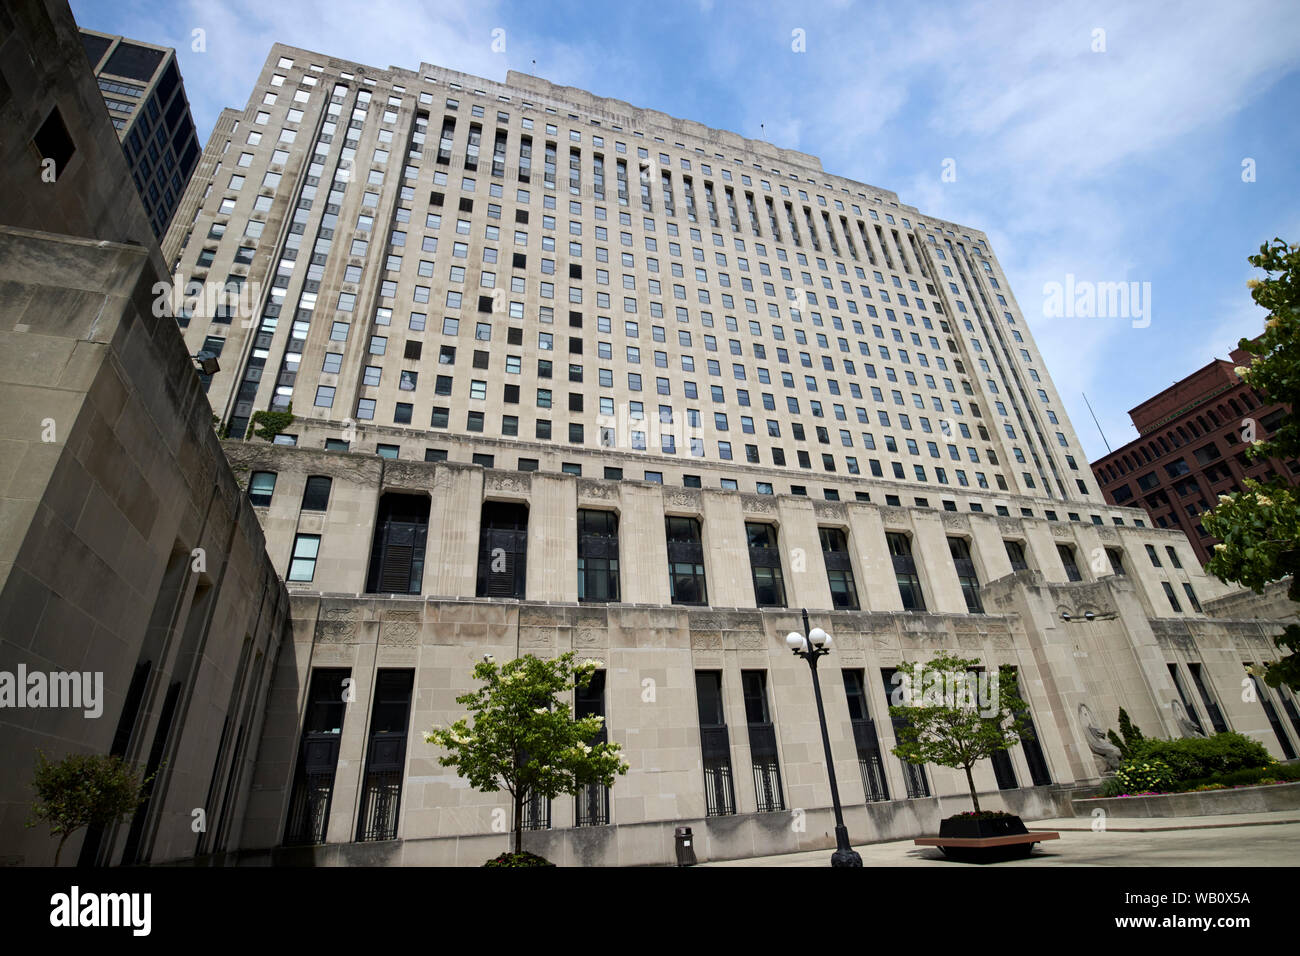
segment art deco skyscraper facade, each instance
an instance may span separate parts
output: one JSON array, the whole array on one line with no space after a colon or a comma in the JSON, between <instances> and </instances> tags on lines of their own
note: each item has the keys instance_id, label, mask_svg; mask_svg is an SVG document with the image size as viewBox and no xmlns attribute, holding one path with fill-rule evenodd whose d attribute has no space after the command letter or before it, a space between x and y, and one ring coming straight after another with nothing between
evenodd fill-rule
<instances>
[{"instance_id":1,"label":"art deco skyscraper facade","mask_svg":"<svg viewBox=\"0 0 1300 956\"><path fill-rule=\"evenodd\" d=\"M209 336L223 338L222 366L208 395L237 436L257 409L293 407L302 420L399 426L413 437L472 432L524 450L537 441L565 444L576 456L601 447L634 447L661 470L708 464L742 475L761 464L778 488L875 477L903 497L969 490L1054 500L1062 513L1102 502L1033 338L984 235L900 204L895 194L828 174L815 158L511 73L500 85L424 65L418 72L335 71L302 52L269 60L247 111L222 115L183 218L169 238L184 276L258 288L252 316L195 314L186 336L197 350Z\"/></svg>"},{"instance_id":2,"label":"art deco skyscraper facade","mask_svg":"<svg viewBox=\"0 0 1300 956\"><path fill-rule=\"evenodd\" d=\"M1255 734L1280 754L1293 744L1281 709L1234 703L1242 663L1274 655L1256 622L1218 621L1168 595L1217 596L1178 535L1148 527L1140 510L1106 505L987 237L902 204L894 193L827 173L815 157L512 72L503 84L436 67L380 70L276 44L245 109L222 112L163 247L178 284L172 304L190 351L218 357L207 394L292 597L295 648L280 655L242 835L246 851L379 842L392 862L478 862L496 850L494 795L476 794L439 766L419 730L455 719L475 660L572 651L603 661L598 681L574 705L601 714L633 766L613 789L529 804L527 825L554 859L604 863L666 861L665 826L693 821L703 854L722 856L819 845L767 814L806 808L809 834L828 832L829 794L807 674L783 643L805 607L838 641L826 713L852 837L881 838L938 811L936 795L965 789L955 773L905 764L890 754L889 692L897 664L946 648L1016 669L1040 736L975 774L1012 809L1056 813L1054 786L1097 778L1086 714L1111 724L1121 704L1150 733L1176 729L1174 698L1192 685L1205 692L1178 705ZM1190 559L1155 570L1137 560L1147 546L1182 549ZM914 801L915 817L881 808L888 801Z\"/></svg>"}]
</instances>

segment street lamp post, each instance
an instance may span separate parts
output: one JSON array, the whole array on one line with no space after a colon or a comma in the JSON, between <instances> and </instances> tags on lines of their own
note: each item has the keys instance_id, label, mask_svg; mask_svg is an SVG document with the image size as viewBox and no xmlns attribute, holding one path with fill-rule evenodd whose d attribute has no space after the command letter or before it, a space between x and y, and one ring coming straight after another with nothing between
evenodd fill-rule
<instances>
[{"instance_id":1,"label":"street lamp post","mask_svg":"<svg viewBox=\"0 0 1300 956\"><path fill-rule=\"evenodd\" d=\"M817 670L817 658L827 654L833 642L831 636L821 628L810 629L807 611L803 608L802 615L805 636L792 631L785 640L795 656L804 658L810 667L817 706L836 824L835 829L837 848L831 859L831 867L863 867L861 857L851 846L843 819Z\"/></svg>"}]
</instances>

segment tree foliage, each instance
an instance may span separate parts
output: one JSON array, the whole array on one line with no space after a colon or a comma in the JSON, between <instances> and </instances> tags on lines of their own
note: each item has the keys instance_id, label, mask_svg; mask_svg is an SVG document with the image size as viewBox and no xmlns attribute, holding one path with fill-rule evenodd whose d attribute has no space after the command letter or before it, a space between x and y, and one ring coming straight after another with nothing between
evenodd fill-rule
<instances>
[{"instance_id":1,"label":"tree foliage","mask_svg":"<svg viewBox=\"0 0 1300 956\"><path fill-rule=\"evenodd\" d=\"M1254 356L1249 365L1236 369L1242 380L1272 401L1287 404L1292 410L1268 438L1255 437L1246 453L1255 461L1270 458L1284 461L1300 456L1300 422L1294 412L1300 402L1300 245L1288 245L1276 238L1248 260L1268 277L1249 281L1253 300L1268 311L1263 334L1254 340L1242 339L1238 346ZM1247 478L1244 492L1219 496L1219 504L1201 519L1206 531L1220 539L1206 568L1226 583L1238 583L1260 594L1267 583L1292 576L1287 597L1300 602L1300 509L1300 501L1293 488L1276 479L1264 484ZM1285 656L1268 666L1262 675L1269 686L1300 688L1300 625L1291 624L1274 640ZM1242 422L1248 433L1257 423Z\"/></svg>"},{"instance_id":2,"label":"tree foliage","mask_svg":"<svg viewBox=\"0 0 1300 956\"><path fill-rule=\"evenodd\" d=\"M50 827L51 836L59 837L54 863L57 867L63 846L72 834L84 827L109 825L135 810L143 800L143 788L147 784L131 766L117 756L73 753L56 763L51 762L38 750L38 761L32 784L37 794L28 827L44 822Z\"/></svg>"},{"instance_id":3,"label":"tree foliage","mask_svg":"<svg viewBox=\"0 0 1300 956\"><path fill-rule=\"evenodd\" d=\"M1030 736L1026 705L1017 692L1017 679L1013 668L1002 666L995 680L989 680L990 699L980 700L975 693L975 674L971 672L981 661L962 658L945 653L927 662L904 662L897 667L906 689L901 705L890 706L890 716L908 721L896 729L897 744L891 752L912 764L932 763L964 771L976 813L981 811L971 771L976 763L1016 744L1023 737Z\"/></svg>"},{"instance_id":4,"label":"tree foliage","mask_svg":"<svg viewBox=\"0 0 1300 956\"><path fill-rule=\"evenodd\" d=\"M489 793L505 790L514 798L513 853L521 853L523 800L531 794L552 798L562 793L574 794L588 784L611 786L616 775L625 774L630 766L622 761L618 742L593 742L603 727L603 716L574 719L569 699L574 689L585 687L601 663L590 659L575 663L572 651L550 661L527 655L500 666L488 659L476 664L473 675L483 686L455 699L469 710L472 722L463 716L447 728L433 727L424 739L447 750L438 763L453 768L477 790Z\"/></svg>"},{"instance_id":5,"label":"tree foliage","mask_svg":"<svg viewBox=\"0 0 1300 956\"><path fill-rule=\"evenodd\" d=\"M1115 745L1123 758L1128 759L1133 755L1138 744L1145 740L1144 736L1131 719L1125 709L1121 707L1118 714L1119 736L1112 730L1107 730L1107 736L1111 743Z\"/></svg>"}]
</instances>

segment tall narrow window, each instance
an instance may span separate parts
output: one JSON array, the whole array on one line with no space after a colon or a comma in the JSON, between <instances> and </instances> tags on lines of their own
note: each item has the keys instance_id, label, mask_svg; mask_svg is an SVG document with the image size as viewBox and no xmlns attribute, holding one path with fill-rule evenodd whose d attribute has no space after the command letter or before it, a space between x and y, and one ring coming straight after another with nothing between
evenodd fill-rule
<instances>
[{"instance_id":1,"label":"tall narrow window","mask_svg":"<svg viewBox=\"0 0 1300 956\"><path fill-rule=\"evenodd\" d=\"M949 537L948 542L960 585L969 613L980 614L984 613L980 592L980 585L970 549L969 543L964 537Z\"/></svg>"},{"instance_id":2,"label":"tall narrow window","mask_svg":"<svg viewBox=\"0 0 1300 956\"><path fill-rule=\"evenodd\" d=\"M1023 692L1023 685L1019 684L1018 672L1012 666L1001 670L1001 678L1013 681L1013 689L1025 705L1023 709L1017 712L1016 716L1025 719L1026 731L1021 735L1020 744L1030 771L1033 786L1045 786L1053 783L1039 737L1033 719L1028 699Z\"/></svg>"},{"instance_id":3,"label":"tall narrow window","mask_svg":"<svg viewBox=\"0 0 1300 956\"><path fill-rule=\"evenodd\" d=\"M1028 566L1023 546L1020 542L1011 540L1005 540L1004 542L1008 557L1012 567L1013 572L1027 570Z\"/></svg>"},{"instance_id":4,"label":"tall narrow window","mask_svg":"<svg viewBox=\"0 0 1300 956\"><path fill-rule=\"evenodd\" d=\"M1216 734L1225 732L1229 729L1211 685L1203 672L1202 663L1188 663L1188 668L1207 715Z\"/></svg>"},{"instance_id":5,"label":"tall narrow window","mask_svg":"<svg viewBox=\"0 0 1300 956\"><path fill-rule=\"evenodd\" d=\"M774 525L746 522L746 530L756 605L760 607L785 607L786 601L781 566L780 554L777 543L777 530Z\"/></svg>"},{"instance_id":6,"label":"tall narrow window","mask_svg":"<svg viewBox=\"0 0 1300 956\"><path fill-rule=\"evenodd\" d=\"M1018 783L1013 764L1008 750L1004 749L996 751L990 755L990 761L993 767L996 782L999 790L1013 790L1018 788ZM973 680L978 681L983 669L977 666L971 674Z\"/></svg>"},{"instance_id":7,"label":"tall narrow window","mask_svg":"<svg viewBox=\"0 0 1300 956\"><path fill-rule=\"evenodd\" d=\"M1162 587L1172 609L1176 613L1181 613L1182 610L1175 593L1170 583L1166 581L1161 581Z\"/></svg>"},{"instance_id":8,"label":"tall narrow window","mask_svg":"<svg viewBox=\"0 0 1300 956\"><path fill-rule=\"evenodd\" d=\"M910 544L909 536L902 533L892 532L886 534L887 543L891 557L896 579L904 609L910 611L922 612L926 610L926 606Z\"/></svg>"},{"instance_id":9,"label":"tall narrow window","mask_svg":"<svg viewBox=\"0 0 1300 956\"><path fill-rule=\"evenodd\" d=\"M1178 693L1180 700L1189 720L1194 724L1198 732L1204 735L1204 726L1189 694L1177 663L1169 662L1167 666L1172 680Z\"/></svg>"},{"instance_id":10,"label":"tall narrow window","mask_svg":"<svg viewBox=\"0 0 1300 956\"><path fill-rule=\"evenodd\" d=\"M614 512L580 509L577 513L578 537L578 596L580 602L616 602L620 599L618 516Z\"/></svg>"},{"instance_id":11,"label":"tall narrow window","mask_svg":"<svg viewBox=\"0 0 1300 956\"><path fill-rule=\"evenodd\" d=\"M610 824L609 805L609 787L593 783L582 787L575 796L575 826L600 826ZM585 687L578 688L575 693L575 717L579 719L594 716L605 716L605 693L606 671L597 669ZM592 745L608 741L607 727L603 722L600 729L588 743Z\"/></svg>"},{"instance_id":12,"label":"tall narrow window","mask_svg":"<svg viewBox=\"0 0 1300 956\"><path fill-rule=\"evenodd\" d=\"M481 525L476 596L523 599L525 595L528 508L523 504L488 501L483 504L481 515Z\"/></svg>"},{"instance_id":13,"label":"tall narrow window","mask_svg":"<svg viewBox=\"0 0 1300 956\"><path fill-rule=\"evenodd\" d=\"M255 507L268 507L271 503L277 478L276 472L253 472L250 477L248 492L250 500Z\"/></svg>"},{"instance_id":14,"label":"tall narrow window","mask_svg":"<svg viewBox=\"0 0 1300 956\"><path fill-rule=\"evenodd\" d=\"M1123 561L1122 553L1119 549L1107 548L1106 551L1113 573L1118 576L1122 576L1126 575L1126 570Z\"/></svg>"},{"instance_id":15,"label":"tall narrow window","mask_svg":"<svg viewBox=\"0 0 1300 956\"><path fill-rule=\"evenodd\" d=\"M704 605L708 603L705 571L703 563L703 553L700 522L694 518L670 516L666 519L667 550L669 567L671 602L675 604L692 605Z\"/></svg>"},{"instance_id":16,"label":"tall narrow window","mask_svg":"<svg viewBox=\"0 0 1300 956\"><path fill-rule=\"evenodd\" d=\"M350 674L350 669L314 669L312 675L284 841L286 845L323 843L325 839L343 724L346 713L344 681Z\"/></svg>"},{"instance_id":17,"label":"tall narrow window","mask_svg":"<svg viewBox=\"0 0 1300 956\"><path fill-rule=\"evenodd\" d=\"M330 478L323 476L308 476L301 505L301 511L323 511L327 510L332 483Z\"/></svg>"},{"instance_id":18,"label":"tall narrow window","mask_svg":"<svg viewBox=\"0 0 1300 956\"><path fill-rule=\"evenodd\" d=\"M1074 582L1082 581L1082 576L1075 560L1075 552L1072 546L1061 544L1057 544L1057 550L1069 581Z\"/></svg>"},{"instance_id":19,"label":"tall narrow window","mask_svg":"<svg viewBox=\"0 0 1300 956\"><path fill-rule=\"evenodd\" d=\"M842 673L865 796L868 802L885 801L889 799L887 780L885 775L878 737L868 704L863 672L855 669L844 669Z\"/></svg>"},{"instance_id":20,"label":"tall narrow window","mask_svg":"<svg viewBox=\"0 0 1300 956\"><path fill-rule=\"evenodd\" d=\"M730 748L722 701L721 671L696 671L696 683L707 816L731 815L736 812L730 755Z\"/></svg>"},{"instance_id":21,"label":"tall narrow window","mask_svg":"<svg viewBox=\"0 0 1300 956\"><path fill-rule=\"evenodd\" d=\"M908 799L912 799L931 796L924 765L911 763L899 757ZM893 668L886 668L881 671L887 701L893 702L893 694L901 684L896 684L895 677L897 670ZM906 718L891 715L891 722L897 739L899 730L909 726L910 722Z\"/></svg>"},{"instance_id":22,"label":"tall narrow window","mask_svg":"<svg viewBox=\"0 0 1300 956\"><path fill-rule=\"evenodd\" d=\"M385 493L380 500L372 546L366 593L417 594L421 593L430 506L430 500L427 496Z\"/></svg>"},{"instance_id":23,"label":"tall narrow window","mask_svg":"<svg viewBox=\"0 0 1300 956\"><path fill-rule=\"evenodd\" d=\"M822 527L818 529L834 609L856 610L860 608L848 545L847 537L842 529Z\"/></svg>"},{"instance_id":24,"label":"tall narrow window","mask_svg":"<svg viewBox=\"0 0 1300 956\"><path fill-rule=\"evenodd\" d=\"M286 579L291 582L309 582L313 580L319 550L321 535L299 534L295 537L289 572Z\"/></svg>"},{"instance_id":25,"label":"tall narrow window","mask_svg":"<svg viewBox=\"0 0 1300 956\"><path fill-rule=\"evenodd\" d=\"M766 671L751 670L742 672L742 683L758 812L780 811L784 808L775 731L768 707Z\"/></svg>"},{"instance_id":26,"label":"tall narrow window","mask_svg":"<svg viewBox=\"0 0 1300 956\"><path fill-rule=\"evenodd\" d=\"M408 723L414 676L412 669L380 669L377 674L358 825L357 841L392 840L396 838L405 763Z\"/></svg>"},{"instance_id":27,"label":"tall narrow window","mask_svg":"<svg viewBox=\"0 0 1300 956\"><path fill-rule=\"evenodd\" d=\"M1266 687L1255 675L1248 672L1247 676L1252 682L1256 697L1262 707L1284 755L1287 760L1295 759L1296 753L1292 746L1276 708ZM1246 668L1252 667L1252 663L1246 662Z\"/></svg>"}]
</instances>

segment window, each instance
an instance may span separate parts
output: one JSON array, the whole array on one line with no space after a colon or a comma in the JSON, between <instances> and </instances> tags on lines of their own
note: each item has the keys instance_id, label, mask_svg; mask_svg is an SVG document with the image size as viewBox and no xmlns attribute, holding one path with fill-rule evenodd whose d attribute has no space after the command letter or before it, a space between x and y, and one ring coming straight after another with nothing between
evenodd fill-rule
<instances>
[{"instance_id":1,"label":"window","mask_svg":"<svg viewBox=\"0 0 1300 956\"><path fill-rule=\"evenodd\" d=\"M742 683L758 812L771 812L784 810L775 734L768 705L766 672L759 670L742 670Z\"/></svg>"},{"instance_id":2,"label":"window","mask_svg":"<svg viewBox=\"0 0 1300 956\"><path fill-rule=\"evenodd\" d=\"M380 496L366 587L367 593L399 594L419 594L421 590L430 503L428 495L389 493ZM426 448L425 461L446 461L446 452Z\"/></svg>"},{"instance_id":3,"label":"window","mask_svg":"<svg viewBox=\"0 0 1300 956\"><path fill-rule=\"evenodd\" d=\"M675 604L692 605L707 605L707 595L700 522L694 518L670 516L665 518L671 601Z\"/></svg>"},{"instance_id":4,"label":"window","mask_svg":"<svg viewBox=\"0 0 1300 956\"><path fill-rule=\"evenodd\" d=\"M919 612L925 611L926 607L915 562L912 553L909 536L902 533L891 532L886 534L887 541L904 610Z\"/></svg>"},{"instance_id":5,"label":"window","mask_svg":"<svg viewBox=\"0 0 1300 956\"><path fill-rule=\"evenodd\" d=\"M313 579L320 543L320 536L312 534L299 534L295 536L290 567L286 580L293 582L309 582Z\"/></svg>"},{"instance_id":6,"label":"window","mask_svg":"<svg viewBox=\"0 0 1300 956\"><path fill-rule=\"evenodd\" d=\"M528 510L524 504L488 501L482 505L476 595L482 597L523 598L525 593Z\"/></svg>"},{"instance_id":7,"label":"window","mask_svg":"<svg viewBox=\"0 0 1300 956\"><path fill-rule=\"evenodd\" d=\"M980 587L971 552L969 543L966 539L958 537L948 537L948 543L968 610L972 614L984 614L980 593Z\"/></svg>"},{"instance_id":8,"label":"window","mask_svg":"<svg viewBox=\"0 0 1300 956\"><path fill-rule=\"evenodd\" d=\"M722 675L720 671L698 671L695 673L699 722L701 733L701 749L705 788L707 816L734 815L736 808L731 766L729 739L726 728L722 696Z\"/></svg>"},{"instance_id":9,"label":"window","mask_svg":"<svg viewBox=\"0 0 1300 956\"><path fill-rule=\"evenodd\" d=\"M745 526L747 535L750 561L756 603L758 607L785 607L786 602L777 537L777 529L774 525L747 522Z\"/></svg>"},{"instance_id":10,"label":"window","mask_svg":"<svg viewBox=\"0 0 1300 956\"><path fill-rule=\"evenodd\" d=\"M580 602L616 602L620 600L618 517L614 512L580 509L577 513L578 535L578 594Z\"/></svg>"},{"instance_id":11,"label":"window","mask_svg":"<svg viewBox=\"0 0 1300 956\"><path fill-rule=\"evenodd\" d=\"M276 473L270 472L253 472L250 477L248 492L251 503L255 506L267 508L271 503L277 477Z\"/></svg>"},{"instance_id":12,"label":"window","mask_svg":"<svg viewBox=\"0 0 1300 956\"><path fill-rule=\"evenodd\" d=\"M1182 609L1178 601L1175 593L1170 583L1162 580L1161 584L1173 611L1177 613L1181 613Z\"/></svg>"},{"instance_id":13,"label":"window","mask_svg":"<svg viewBox=\"0 0 1300 956\"><path fill-rule=\"evenodd\" d=\"M1082 581L1082 576L1075 560L1075 552L1073 547L1069 545L1059 544L1057 548L1066 573L1067 579L1072 582L1077 582Z\"/></svg>"},{"instance_id":14,"label":"window","mask_svg":"<svg viewBox=\"0 0 1300 956\"><path fill-rule=\"evenodd\" d=\"M859 608L859 604L848 546L847 537L842 529L822 527L818 529L834 609L855 610Z\"/></svg>"},{"instance_id":15,"label":"window","mask_svg":"<svg viewBox=\"0 0 1300 956\"><path fill-rule=\"evenodd\" d=\"M1004 541L1007 554L1011 564L1013 572L1027 570L1028 566L1023 546L1020 542L1009 540Z\"/></svg>"},{"instance_id":16,"label":"window","mask_svg":"<svg viewBox=\"0 0 1300 956\"><path fill-rule=\"evenodd\" d=\"M301 505L301 511L323 511L327 509L332 484L332 480L328 477L322 476L308 476Z\"/></svg>"}]
</instances>

